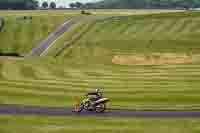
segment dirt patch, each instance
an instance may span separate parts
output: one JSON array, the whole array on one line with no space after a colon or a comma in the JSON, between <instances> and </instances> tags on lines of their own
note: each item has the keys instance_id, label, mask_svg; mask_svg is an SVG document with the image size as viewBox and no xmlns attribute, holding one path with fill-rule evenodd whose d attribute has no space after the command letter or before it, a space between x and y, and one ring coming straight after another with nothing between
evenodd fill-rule
<instances>
[{"instance_id":1,"label":"dirt patch","mask_svg":"<svg viewBox=\"0 0 200 133\"><path fill-rule=\"evenodd\" d=\"M173 64L191 64L193 62L192 57L185 54L180 55L182 54L165 53L164 54L156 53L157 54L152 54L147 56L143 55L117 55L112 58L112 62L113 64L126 65L156 65Z\"/></svg>"}]
</instances>

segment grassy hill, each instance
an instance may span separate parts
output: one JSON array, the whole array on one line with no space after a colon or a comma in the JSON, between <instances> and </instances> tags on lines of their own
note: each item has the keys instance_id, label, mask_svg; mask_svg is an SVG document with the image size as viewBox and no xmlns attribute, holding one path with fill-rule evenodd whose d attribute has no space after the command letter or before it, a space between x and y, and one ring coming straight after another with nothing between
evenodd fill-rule
<instances>
[{"instance_id":1,"label":"grassy hill","mask_svg":"<svg viewBox=\"0 0 200 133\"><path fill-rule=\"evenodd\" d=\"M111 98L111 108L146 110L184 110L200 109L199 101L200 85L199 79L200 75L199 50L200 44L199 36L200 32L199 27L200 16L199 12L187 12L183 13L168 13L153 15L146 15L123 17L116 17L97 22L90 30L70 47L65 50L60 56L55 59L49 57L39 60L30 59L26 60L1 59L0 66L1 72L0 91L2 95L0 98L0 104L18 104L60 107L71 107L77 97L81 96L85 93L99 87L104 87L105 95ZM129 64L125 62L120 65L114 62L113 59L116 55L122 60L127 57L131 63ZM160 60L168 59L170 62L165 62L160 64ZM150 64L147 59L155 61ZM142 57L142 61L134 60ZM190 62L183 62L188 59Z\"/></svg>"},{"instance_id":2,"label":"grassy hill","mask_svg":"<svg viewBox=\"0 0 200 133\"><path fill-rule=\"evenodd\" d=\"M19 11L13 12L8 12L2 11L1 13L0 11L0 15L4 17L5 21L5 26L3 32L0 32L0 41L1 43L0 52L7 53L12 53L27 54L33 48L36 46L58 27L60 25L74 16L73 14L66 15L64 14L59 15L55 13L51 12L47 13L39 12L36 11L31 13L24 13ZM26 19L23 18L26 17ZM29 18L32 17L32 19Z\"/></svg>"},{"instance_id":3,"label":"grassy hill","mask_svg":"<svg viewBox=\"0 0 200 133\"><path fill-rule=\"evenodd\" d=\"M129 118L89 118L67 117L49 117L33 116L25 117L17 116L19 117L11 116L0 116L0 122L2 123L0 126L0 131L4 132L15 133L15 132L20 130L21 133L27 133L25 132L36 133L59 133L66 132L77 133L85 131L88 133L99 133L106 132L104 133L110 132L108 133L124 132L128 133L137 132L142 132L155 133L153 132L168 133L168 132L177 133L187 132L194 133L199 132L199 123L200 125L199 119L165 119L161 119L157 118L153 119L148 118L148 119L139 118L139 119L133 118L135 119ZM90 126L94 127L96 128L90 128L92 127Z\"/></svg>"},{"instance_id":4,"label":"grassy hill","mask_svg":"<svg viewBox=\"0 0 200 133\"><path fill-rule=\"evenodd\" d=\"M74 64L73 68L75 71L73 75L70 73L75 79L90 85L104 87L106 92L113 100L112 104L115 106L126 106L126 108L161 108L189 108L187 106L198 107L199 78L199 55L200 41L198 37L200 32L198 28L199 26L199 13L190 13L173 13L167 14L124 17L119 17L100 22L93 26L89 32L69 49L66 50L62 57L70 64ZM137 63L132 65L115 65L112 61L115 56L133 56L140 57L141 55L147 58L152 58L157 55L162 56L168 54L168 58L172 56L171 60L175 60L182 55L186 55L192 59L192 63L170 64L165 64L157 65L156 63L147 65L138 65ZM74 84L83 85L79 81ZM128 105L132 102L131 106Z\"/></svg>"}]
</instances>

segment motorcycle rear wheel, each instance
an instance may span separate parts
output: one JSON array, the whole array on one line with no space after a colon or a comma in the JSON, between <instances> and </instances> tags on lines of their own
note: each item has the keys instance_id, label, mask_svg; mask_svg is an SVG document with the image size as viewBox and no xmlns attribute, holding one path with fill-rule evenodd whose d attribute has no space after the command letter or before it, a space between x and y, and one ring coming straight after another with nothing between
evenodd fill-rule
<instances>
[{"instance_id":1,"label":"motorcycle rear wheel","mask_svg":"<svg viewBox=\"0 0 200 133\"><path fill-rule=\"evenodd\" d=\"M98 113L104 113L106 109L106 107L105 103L101 103L97 105L95 110L97 114Z\"/></svg>"}]
</instances>

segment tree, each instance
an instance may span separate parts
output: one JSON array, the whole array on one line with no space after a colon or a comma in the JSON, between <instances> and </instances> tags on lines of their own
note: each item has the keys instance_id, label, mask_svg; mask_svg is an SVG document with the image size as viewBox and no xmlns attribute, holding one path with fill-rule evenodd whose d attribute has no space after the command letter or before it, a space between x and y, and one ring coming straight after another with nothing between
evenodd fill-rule
<instances>
[{"instance_id":1,"label":"tree","mask_svg":"<svg viewBox=\"0 0 200 133\"><path fill-rule=\"evenodd\" d=\"M46 1L42 3L42 7L44 8L48 8L49 4L48 6L48 1L47 3Z\"/></svg>"},{"instance_id":2,"label":"tree","mask_svg":"<svg viewBox=\"0 0 200 133\"><path fill-rule=\"evenodd\" d=\"M56 9L56 3L55 2L51 2L50 4L50 8L54 9L55 7Z\"/></svg>"},{"instance_id":3,"label":"tree","mask_svg":"<svg viewBox=\"0 0 200 133\"><path fill-rule=\"evenodd\" d=\"M69 5L71 8L75 8L76 5L74 3L70 3Z\"/></svg>"},{"instance_id":4,"label":"tree","mask_svg":"<svg viewBox=\"0 0 200 133\"><path fill-rule=\"evenodd\" d=\"M25 9L35 9L39 7L39 5L38 1L32 0L26 0L24 6L25 4Z\"/></svg>"},{"instance_id":5,"label":"tree","mask_svg":"<svg viewBox=\"0 0 200 133\"><path fill-rule=\"evenodd\" d=\"M71 3L68 5L72 8L81 8L85 5L83 3L79 2L74 2L76 3Z\"/></svg>"},{"instance_id":6,"label":"tree","mask_svg":"<svg viewBox=\"0 0 200 133\"><path fill-rule=\"evenodd\" d=\"M39 7L39 2L34 0L33 3L35 9Z\"/></svg>"},{"instance_id":7,"label":"tree","mask_svg":"<svg viewBox=\"0 0 200 133\"><path fill-rule=\"evenodd\" d=\"M75 5L76 8L80 8L84 5L80 2L76 2Z\"/></svg>"}]
</instances>

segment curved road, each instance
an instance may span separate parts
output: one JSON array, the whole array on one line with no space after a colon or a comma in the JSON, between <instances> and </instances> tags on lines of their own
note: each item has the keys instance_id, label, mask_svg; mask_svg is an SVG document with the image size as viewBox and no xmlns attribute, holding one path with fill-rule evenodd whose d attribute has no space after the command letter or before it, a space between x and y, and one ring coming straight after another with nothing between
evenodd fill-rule
<instances>
[{"instance_id":1,"label":"curved road","mask_svg":"<svg viewBox=\"0 0 200 133\"><path fill-rule=\"evenodd\" d=\"M80 22L80 19L78 18L76 19L72 19L60 26L55 32L50 35L49 36L48 38L40 43L40 45L32 50L30 55L33 56L41 56L53 45L56 40L60 37L71 28L71 27Z\"/></svg>"},{"instance_id":2,"label":"curved road","mask_svg":"<svg viewBox=\"0 0 200 133\"><path fill-rule=\"evenodd\" d=\"M123 111L125 112L112 111L101 114L94 113L88 112L76 113L66 108L50 108L34 107L16 106L0 106L0 115L30 115L49 116L70 116L89 117L126 117L143 117L156 118L154 117L163 118L200 118L200 111L181 111L183 112L177 111L154 111L156 112L149 111L137 112L133 112Z\"/></svg>"}]
</instances>

